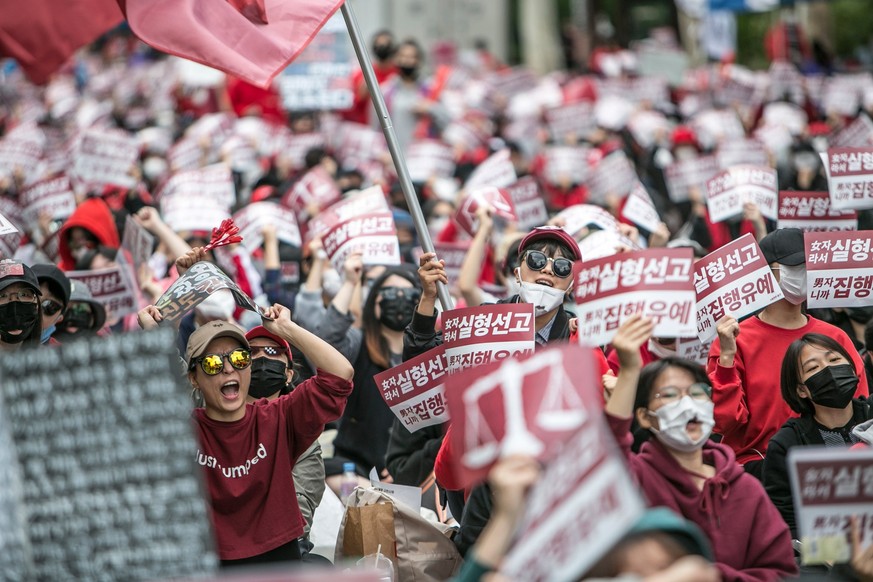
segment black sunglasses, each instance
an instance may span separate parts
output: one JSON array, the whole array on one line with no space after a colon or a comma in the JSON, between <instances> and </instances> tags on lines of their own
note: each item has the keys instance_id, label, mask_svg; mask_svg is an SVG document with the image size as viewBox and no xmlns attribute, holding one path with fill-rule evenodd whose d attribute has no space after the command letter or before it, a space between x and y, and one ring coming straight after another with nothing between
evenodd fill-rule
<instances>
[{"instance_id":1,"label":"black sunglasses","mask_svg":"<svg viewBox=\"0 0 873 582\"><path fill-rule=\"evenodd\" d=\"M50 299L46 299L41 302L41 307L44 314L49 316L53 316L59 313L63 309L63 305L57 302Z\"/></svg>"},{"instance_id":2,"label":"black sunglasses","mask_svg":"<svg viewBox=\"0 0 873 582\"><path fill-rule=\"evenodd\" d=\"M562 279L571 276L573 269L573 261L562 257L554 259L546 256L543 252L535 250L529 250L525 252L525 263L531 270L538 271L542 271L551 260L552 264L552 271L555 276Z\"/></svg>"},{"instance_id":3,"label":"black sunglasses","mask_svg":"<svg viewBox=\"0 0 873 582\"><path fill-rule=\"evenodd\" d=\"M389 286L383 287L379 290L379 295L386 300L393 300L399 297L406 297L416 302L420 299L421 291L417 288L413 287L405 288Z\"/></svg>"}]
</instances>

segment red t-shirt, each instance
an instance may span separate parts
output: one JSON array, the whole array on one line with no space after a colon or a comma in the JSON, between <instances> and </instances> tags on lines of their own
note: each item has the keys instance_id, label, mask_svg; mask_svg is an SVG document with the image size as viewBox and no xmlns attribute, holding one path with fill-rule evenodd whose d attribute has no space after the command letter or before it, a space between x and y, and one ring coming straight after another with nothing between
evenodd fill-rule
<instances>
[{"instance_id":1,"label":"red t-shirt","mask_svg":"<svg viewBox=\"0 0 873 582\"><path fill-rule=\"evenodd\" d=\"M302 516L297 501L291 470L296 460L321 434L324 424L340 417L353 383L319 369L316 376L303 382L289 394L270 401L263 399L247 405L245 417L235 422L218 422L207 417L203 408L193 412L199 443L196 459L203 469L211 501L212 519L217 540L219 557L223 560L233 560L257 556L300 537L304 529Z\"/></svg>"}]
</instances>

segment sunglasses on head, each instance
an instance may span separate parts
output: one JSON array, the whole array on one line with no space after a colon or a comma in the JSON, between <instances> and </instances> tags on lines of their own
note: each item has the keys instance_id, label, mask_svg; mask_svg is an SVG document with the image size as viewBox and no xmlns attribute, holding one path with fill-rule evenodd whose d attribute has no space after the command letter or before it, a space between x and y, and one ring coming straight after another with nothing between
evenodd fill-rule
<instances>
[{"instance_id":1,"label":"sunglasses on head","mask_svg":"<svg viewBox=\"0 0 873 582\"><path fill-rule=\"evenodd\" d=\"M238 348L224 354L206 354L196 359L194 364L199 364L204 373L211 376L219 374L224 368L224 361L226 358L234 369L241 370L247 368L251 363L251 351L244 348ZM194 365L190 367L193 369Z\"/></svg>"},{"instance_id":2,"label":"sunglasses on head","mask_svg":"<svg viewBox=\"0 0 873 582\"><path fill-rule=\"evenodd\" d=\"M552 264L552 271L555 276L562 279L571 276L573 269L573 261L564 257L554 258L547 257L545 253L535 250L529 250L525 252L525 263L531 270L538 271L542 271L551 260Z\"/></svg>"},{"instance_id":3,"label":"sunglasses on head","mask_svg":"<svg viewBox=\"0 0 873 582\"><path fill-rule=\"evenodd\" d=\"M63 309L63 305L57 302L50 299L46 299L41 302L41 307L44 314L49 316L53 316L59 313Z\"/></svg>"}]
</instances>

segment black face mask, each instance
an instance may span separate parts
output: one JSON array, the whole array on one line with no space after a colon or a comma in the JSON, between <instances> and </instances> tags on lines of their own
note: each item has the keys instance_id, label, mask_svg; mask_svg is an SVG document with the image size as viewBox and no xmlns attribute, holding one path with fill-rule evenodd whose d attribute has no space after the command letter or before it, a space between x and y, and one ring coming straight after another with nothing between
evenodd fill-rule
<instances>
[{"instance_id":1,"label":"black face mask","mask_svg":"<svg viewBox=\"0 0 873 582\"><path fill-rule=\"evenodd\" d=\"M257 399L269 397L285 388L287 383L286 374L287 365L283 362L264 357L259 357L252 360L251 369L251 379L249 391L249 395Z\"/></svg>"},{"instance_id":2,"label":"black face mask","mask_svg":"<svg viewBox=\"0 0 873 582\"><path fill-rule=\"evenodd\" d=\"M420 295L420 290L412 288L403 289L402 294L394 289L386 291L387 287L379 291L383 296L379 305L381 310L380 321L386 328L396 331L403 331L410 323Z\"/></svg>"},{"instance_id":3,"label":"black face mask","mask_svg":"<svg viewBox=\"0 0 873 582\"><path fill-rule=\"evenodd\" d=\"M415 80L418 76L418 66L414 65L405 65L397 67L400 74L403 78L410 80Z\"/></svg>"},{"instance_id":4,"label":"black face mask","mask_svg":"<svg viewBox=\"0 0 873 582\"><path fill-rule=\"evenodd\" d=\"M35 303L28 303L17 301L12 301L4 305L0 305L0 340L6 343L15 344L23 342L30 334L37 321L38 313L38 305ZM15 335L8 333L13 330L22 330L22 333Z\"/></svg>"},{"instance_id":5,"label":"black face mask","mask_svg":"<svg viewBox=\"0 0 873 582\"><path fill-rule=\"evenodd\" d=\"M805 383L810 392L811 398L814 403L823 406L836 409L842 409L849 405L852 399L859 381L854 366L847 364L838 365L825 367L808 378Z\"/></svg>"},{"instance_id":6,"label":"black face mask","mask_svg":"<svg viewBox=\"0 0 873 582\"><path fill-rule=\"evenodd\" d=\"M377 60L384 61L391 57L394 51L392 44L380 44L373 47L373 52Z\"/></svg>"}]
</instances>

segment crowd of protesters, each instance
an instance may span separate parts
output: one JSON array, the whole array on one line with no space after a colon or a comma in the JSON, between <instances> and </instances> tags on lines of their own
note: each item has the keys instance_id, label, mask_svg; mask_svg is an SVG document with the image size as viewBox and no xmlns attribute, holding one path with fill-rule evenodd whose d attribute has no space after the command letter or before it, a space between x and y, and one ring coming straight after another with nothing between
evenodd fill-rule
<instances>
[{"instance_id":1,"label":"crowd of protesters","mask_svg":"<svg viewBox=\"0 0 873 582\"><path fill-rule=\"evenodd\" d=\"M214 293L179 323L178 350L192 391L199 463L206 477L219 556L225 566L307 558L314 513L327 490L339 494L348 462L365 487L372 468L383 481L428 488L437 483L439 518L459 526L454 540L467 561L458 579L475 580L498 568L540 466L530 458L514 456L499 461L487 482L466 491L457 481L447 425L410 433L379 395L374 376L441 343L437 285L447 285L457 306L520 302L534 305L537 346L578 341L571 301L574 267L587 259L578 242L600 229L591 223L574 236L561 228L560 211L579 204L596 204L616 217L615 254L633 247L689 247L699 258L748 232L757 239L785 297L741 321L725 314L705 367L676 357L675 338L653 338L653 321L634 315L624 322L611 344L592 349L606 418L644 498L654 509L589 572L590 579L694 580L873 579L873 559L857 545L852 564L800 571L795 549L798 533L786 460L788 449L809 445L842 447L873 442L868 394L873 372L873 305L809 311L802 231L778 228L751 203L728 221L711 222L701 188L692 186L682 202L671 196L667 167L740 144L761 149L784 190L828 190L819 154L840 131L873 115L873 76L806 78L786 62L758 74L724 62L688 71L677 86L640 73L637 52L600 51L587 72L563 71L540 77L505 66L483 48L471 53L444 50L430 67L423 47L383 30L372 41L373 62L404 152L422 140L436 140L452 149L452 172L415 180L415 194L436 242L470 241L455 285L438 255L423 252L387 150L351 148L343 136L379 127L361 75L352 77L353 105L346 112L286 110L280 95L232 78L204 81L124 34L111 34L40 89L8 65L0 84L0 153L29 140L39 152L38 162L26 168L0 156L0 213L21 231L0 238L0 355L7 357L23 347L51 348L84 336L129 333L158 326L164 315L153 305L175 279L201 260L216 264L263 308L264 319L239 307L227 291ZM373 266L353 252L341 265L332 265L318 237L294 246L277 238L274 225L263 226L260 248L208 251L209 227L176 229L160 212L159 192L179 169L174 151L194 143L198 167L222 163L233 171L234 211L261 200L280 203L304 175L318 169L347 197L371 185L380 186L393 214L403 264ZM141 153L129 172L135 186L73 184L76 207L66 215L33 212L22 195L32 184L68 172L76 139L91 128L124 132L138 139ZM532 176L550 216L533 230L500 220L494 208L480 207L476 232L469 236L453 221L467 179L491 154L508 149L516 177ZM137 315L116 316L73 276L117 265L127 217L155 236L152 256L136 275ZM612 155L625 155L656 207L662 223L649 232L622 216L625 192L594 196L586 177ZM556 171L549 148L584 148L586 168ZM215 467L247 456L254 464L246 478L229 478ZM551 125L546 112L574 105L585 118ZM860 210L857 230L873 230L873 211ZM313 140L304 152L285 148L301 135ZM831 99L830 83L854 94L850 99ZM646 49L675 50L663 37ZM323 209L306 208L308 220Z\"/></svg>"}]
</instances>

